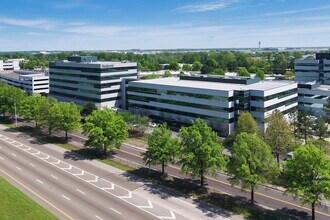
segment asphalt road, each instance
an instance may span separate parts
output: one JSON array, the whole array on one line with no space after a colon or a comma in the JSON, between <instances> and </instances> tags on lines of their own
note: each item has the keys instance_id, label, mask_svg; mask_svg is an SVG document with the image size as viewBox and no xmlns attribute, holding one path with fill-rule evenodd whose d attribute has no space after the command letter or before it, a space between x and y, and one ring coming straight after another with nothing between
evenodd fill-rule
<instances>
[{"instance_id":1,"label":"asphalt road","mask_svg":"<svg viewBox=\"0 0 330 220\"><path fill-rule=\"evenodd\" d=\"M187 219L167 209L156 203L131 192L138 187L134 182L124 182L115 175L114 171L102 169L92 165L87 162L74 157L74 155L64 155L49 148L22 138L18 138L14 134L0 130L0 175L4 177L12 183L62 219L115 219L113 220L128 219L144 220L153 219Z\"/></svg>"}]
</instances>

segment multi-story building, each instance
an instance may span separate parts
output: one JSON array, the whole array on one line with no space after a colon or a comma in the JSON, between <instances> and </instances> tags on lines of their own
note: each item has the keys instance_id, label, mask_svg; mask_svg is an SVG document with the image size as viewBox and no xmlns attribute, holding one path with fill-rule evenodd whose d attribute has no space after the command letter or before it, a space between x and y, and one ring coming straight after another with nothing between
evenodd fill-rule
<instances>
[{"instance_id":1,"label":"multi-story building","mask_svg":"<svg viewBox=\"0 0 330 220\"><path fill-rule=\"evenodd\" d=\"M11 70L18 70L20 69L19 62L20 64L20 60L13 59L11 60L0 60L0 71Z\"/></svg>"},{"instance_id":2,"label":"multi-story building","mask_svg":"<svg viewBox=\"0 0 330 220\"><path fill-rule=\"evenodd\" d=\"M97 61L97 57L91 56L73 56L64 61L49 62L50 82L50 95L62 101L71 101L77 104L84 105L89 102L94 103L98 108L105 107L121 107L121 83L123 78L132 79L137 79L137 63L133 62L119 62Z\"/></svg>"},{"instance_id":3,"label":"multi-story building","mask_svg":"<svg viewBox=\"0 0 330 220\"><path fill-rule=\"evenodd\" d=\"M44 73L29 71L1 71L0 74L0 80L6 81L5 82L9 85L11 85L22 89L26 91L26 93L31 94L36 93L45 94L49 93L49 78L48 73Z\"/></svg>"},{"instance_id":4,"label":"multi-story building","mask_svg":"<svg viewBox=\"0 0 330 220\"><path fill-rule=\"evenodd\" d=\"M278 110L285 114L293 110L298 104L297 84L290 81L261 81L257 78L240 78L226 77L204 76L183 76L179 78L167 78L137 81L131 81L127 83L126 92L127 96L123 100L123 107L134 113L148 116L159 121L166 121L171 125L179 127L183 125L187 125L197 118L203 119L214 129L220 132L220 136L227 136L234 130L236 122L241 111L249 111L255 118L259 124L263 127L266 119L273 111Z\"/></svg>"},{"instance_id":5,"label":"multi-story building","mask_svg":"<svg viewBox=\"0 0 330 220\"><path fill-rule=\"evenodd\" d=\"M323 109L323 106L327 99L330 95L330 53L316 53L316 59L302 60L295 60L295 80L298 84L298 92L299 96L298 101L298 109L308 111L313 115L318 116L325 116L325 113Z\"/></svg>"}]
</instances>

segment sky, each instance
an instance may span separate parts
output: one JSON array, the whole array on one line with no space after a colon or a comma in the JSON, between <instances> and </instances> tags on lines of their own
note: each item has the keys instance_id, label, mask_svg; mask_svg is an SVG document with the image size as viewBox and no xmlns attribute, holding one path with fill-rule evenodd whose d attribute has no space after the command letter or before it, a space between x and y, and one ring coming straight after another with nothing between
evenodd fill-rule
<instances>
[{"instance_id":1,"label":"sky","mask_svg":"<svg viewBox=\"0 0 330 220\"><path fill-rule=\"evenodd\" d=\"M257 48L259 40L262 47L307 47L330 46L330 0L324 0L169 0L11 0L9 1L1 1L0 20L0 51L55 50L115 50L138 49L165 49L188 48Z\"/></svg>"}]
</instances>

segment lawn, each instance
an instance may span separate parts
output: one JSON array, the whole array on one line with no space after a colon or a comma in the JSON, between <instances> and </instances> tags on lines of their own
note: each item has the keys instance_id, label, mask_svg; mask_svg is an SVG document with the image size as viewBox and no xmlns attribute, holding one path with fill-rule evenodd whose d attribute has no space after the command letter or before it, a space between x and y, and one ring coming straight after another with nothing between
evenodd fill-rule
<instances>
[{"instance_id":1,"label":"lawn","mask_svg":"<svg viewBox=\"0 0 330 220\"><path fill-rule=\"evenodd\" d=\"M15 219L16 220L25 219L34 220L48 219L46 220L58 219L54 215L38 204L31 199L13 186L0 176L0 219L4 220L8 219L9 220Z\"/></svg>"}]
</instances>

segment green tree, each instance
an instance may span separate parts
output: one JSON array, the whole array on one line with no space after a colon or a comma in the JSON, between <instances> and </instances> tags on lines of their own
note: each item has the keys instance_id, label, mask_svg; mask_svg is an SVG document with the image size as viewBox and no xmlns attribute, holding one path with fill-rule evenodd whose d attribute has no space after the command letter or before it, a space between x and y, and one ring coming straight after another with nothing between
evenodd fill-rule
<instances>
[{"instance_id":1,"label":"green tree","mask_svg":"<svg viewBox=\"0 0 330 220\"><path fill-rule=\"evenodd\" d=\"M180 67L178 63L174 61L170 62L170 64L165 66L165 69L170 70L176 70L174 71L180 70Z\"/></svg>"},{"instance_id":2,"label":"green tree","mask_svg":"<svg viewBox=\"0 0 330 220\"><path fill-rule=\"evenodd\" d=\"M128 131L130 135L136 135L143 136L148 127L150 120L148 117L130 113L130 112L125 111L121 111L116 114L120 115L127 124L128 126Z\"/></svg>"},{"instance_id":3,"label":"green tree","mask_svg":"<svg viewBox=\"0 0 330 220\"><path fill-rule=\"evenodd\" d=\"M329 123L330 119L330 97L328 97L326 102L323 106L323 109L326 113L327 119Z\"/></svg>"},{"instance_id":4,"label":"green tree","mask_svg":"<svg viewBox=\"0 0 330 220\"><path fill-rule=\"evenodd\" d=\"M164 78L171 77L172 76L171 72L167 70L164 72L163 78L164 76Z\"/></svg>"},{"instance_id":5,"label":"green tree","mask_svg":"<svg viewBox=\"0 0 330 220\"><path fill-rule=\"evenodd\" d=\"M106 156L107 152L112 150L115 148L119 148L123 142L128 136L127 125L121 116L114 114L116 113L106 107L105 109L93 111L91 115L87 117L86 122L83 126L83 133L89 137L85 143L85 147L94 147L101 150Z\"/></svg>"},{"instance_id":6,"label":"green tree","mask_svg":"<svg viewBox=\"0 0 330 220\"><path fill-rule=\"evenodd\" d=\"M284 78L287 80L293 80L294 79L294 75L293 71L287 70L284 75Z\"/></svg>"},{"instance_id":7,"label":"green tree","mask_svg":"<svg viewBox=\"0 0 330 220\"><path fill-rule=\"evenodd\" d=\"M16 115L15 114L15 105L16 107L16 113L19 114L21 104L24 100L26 98L26 94L25 93L22 89L11 86L4 84L0 87L0 110L4 117L6 113L8 113L12 116Z\"/></svg>"},{"instance_id":8,"label":"green tree","mask_svg":"<svg viewBox=\"0 0 330 220\"><path fill-rule=\"evenodd\" d=\"M162 168L162 173L164 176L165 170L165 166L167 166L167 164L175 161L175 156L177 155L179 148L179 140L176 138L172 138L172 131L167 128L167 124L165 123L163 124L162 124L158 127L154 128L153 132L149 135L148 140L148 146L147 150L143 155L143 159L146 163L147 165L152 164L152 165L161 164Z\"/></svg>"},{"instance_id":9,"label":"green tree","mask_svg":"<svg viewBox=\"0 0 330 220\"><path fill-rule=\"evenodd\" d=\"M330 161L326 158L326 154L323 151L312 145L308 145L299 148L295 150L293 159L289 160L284 163L284 177L286 181L286 193L292 195L296 198L299 198L303 204L311 204L312 208L312 219L315 220L315 208L318 204L322 197L323 198L330 199Z\"/></svg>"},{"instance_id":10,"label":"green tree","mask_svg":"<svg viewBox=\"0 0 330 220\"><path fill-rule=\"evenodd\" d=\"M81 118L80 111L79 107L75 104L66 102L60 102L57 104L60 111L60 112L58 124L58 129L64 131L65 133L65 138L67 141L68 137L68 132L78 129L80 126Z\"/></svg>"},{"instance_id":11,"label":"green tree","mask_svg":"<svg viewBox=\"0 0 330 220\"><path fill-rule=\"evenodd\" d=\"M196 61L194 62L192 67L193 71L200 71L202 67L202 63L200 61Z\"/></svg>"},{"instance_id":12,"label":"green tree","mask_svg":"<svg viewBox=\"0 0 330 220\"><path fill-rule=\"evenodd\" d=\"M239 184L244 189L249 189L251 192L251 207L254 203L254 192L257 187L261 184L269 181L277 177L278 171L272 155L270 147L264 142L255 134L250 134L243 132L237 136L233 146L232 152L232 156L229 163L228 162L227 170L231 184Z\"/></svg>"},{"instance_id":13,"label":"green tree","mask_svg":"<svg viewBox=\"0 0 330 220\"><path fill-rule=\"evenodd\" d=\"M249 112L241 112L238 118L238 122L236 128L236 134L240 134L240 133L244 132L252 134L257 134L259 131L260 130L259 127L257 123L253 117Z\"/></svg>"},{"instance_id":14,"label":"green tree","mask_svg":"<svg viewBox=\"0 0 330 220\"><path fill-rule=\"evenodd\" d=\"M299 111L298 114L297 118L298 120L298 125L297 130L301 137L303 137L305 144L307 143L307 139L312 135L312 129L313 123L310 117L310 114L306 111Z\"/></svg>"},{"instance_id":15,"label":"green tree","mask_svg":"<svg viewBox=\"0 0 330 220\"><path fill-rule=\"evenodd\" d=\"M315 135L318 136L319 139L322 140L325 138L329 137L329 131L328 126L325 119L321 117L322 118L318 118L315 122L315 123L313 127L314 132L315 130Z\"/></svg>"},{"instance_id":16,"label":"green tree","mask_svg":"<svg viewBox=\"0 0 330 220\"><path fill-rule=\"evenodd\" d=\"M51 135L53 130L59 128L60 121L61 117L61 109L57 100L53 98L48 98L48 101L45 103L44 104L41 109L41 112L43 112L42 117L43 115L41 122L42 126L47 126L49 135Z\"/></svg>"},{"instance_id":17,"label":"green tree","mask_svg":"<svg viewBox=\"0 0 330 220\"><path fill-rule=\"evenodd\" d=\"M294 137L291 130L290 126L287 121L284 117L282 113L278 111L276 111L271 114L271 116L266 120L267 124L267 128L265 132L265 142L270 146L276 157L278 166L280 165L280 159L279 161L280 156L286 155L289 152L293 150L295 144Z\"/></svg>"},{"instance_id":18,"label":"green tree","mask_svg":"<svg viewBox=\"0 0 330 220\"><path fill-rule=\"evenodd\" d=\"M295 110L290 112L289 115L288 114L290 124L293 130L293 133L296 141L298 134L298 112L295 108Z\"/></svg>"},{"instance_id":19,"label":"green tree","mask_svg":"<svg viewBox=\"0 0 330 220\"><path fill-rule=\"evenodd\" d=\"M32 120L35 121L35 127L38 128L38 124L43 120L44 116L43 107L47 105L49 103L48 102L47 98L38 94L34 94L30 96L27 96L25 100L22 103L20 107L20 112L23 117L28 120Z\"/></svg>"},{"instance_id":20,"label":"green tree","mask_svg":"<svg viewBox=\"0 0 330 220\"><path fill-rule=\"evenodd\" d=\"M90 115L93 111L98 109L94 103L90 102L88 102L83 108L81 112L81 115L84 117L86 117Z\"/></svg>"},{"instance_id":21,"label":"green tree","mask_svg":"<svg viewBox=\"0 0 330 220\"><path fill-rule=\"evenodd\" d=\"M260 69L256 66L252 66L249 68L249 72L254 73L258 73L256 72Z\"/></svg>"},{"instance_id":22,"label":"green tree","mask_svg":"<svg viewBox=\"0 0 330 220\"><path fill-rule=\"evenodd\" d=\"M319 149L327 153L329 151L330 147L330 143L328 141L321 139L315 139L313 138L308 140L308 144L310 144L315 146Z\"/></svg>"},{"instance_id":23,"label":"green tree","mask_svg":"<svg viewBox=\"0 0 330 220\"><path fill-rule=\"evenodd\" d=\"M247 69L244 67L239 67L238 75L241 76L246 77L250 77L251 76Z\"/></svg>"},{"instance_id":24,"label":"green tree","mask_svg":"<svg viewBox=\"0 0 330 220\"><path fill-rule=\"evenodd\" d=\"M204 176L206 172L214 172L215 170L224 166L226 162L225 158L222 154L223 147L220 144L219 138L215 132L201 119L197 119L196 121L193 121L191 127L184 127L180 129L179 133L179 137L181 141L181 146L180 159L179 164L182 164L181 170L185 173L190 173L194 176L200 177L200 186L203 187L204 185Z\"/></svg>"},{"instance_id":25,"label":"green tree","mask_svg":"<svg viewBox=\"0 0 330 220\"><path fill-rule=\"evenodd\" d=\"M184 64L182 68L182 70L187 71L192 71L193 69L193 67L189 64Z\"/></svg>"},{"instance_id":26,"label":"green tree","mask_svg":"<svg viewBox=\"0 0 330 220\"><path fill-rule=\"evenodd\" d=\"M223 69L218 68L214 70L214 71L208 74L212 75L225 75L225 73Z\"/></svg>"},{"instance_id":27,"label":"green tree","mask_svg":"<svg viewBox=\"0 0 330 220\"><path fill-rule=\"evenodd\" d=\"M201 70L201 74L207 74L212 72L216 69L218 68L218 64L216 60L214 59L208 59L204 65L202 66Z\"/></svg>"},{"instance_id":28,"label":"green tree","mask_svg":"<svg viewBox=\"0 0 330 220\"><path fill-rule=\"evenodd\" d=\"M265 72L264 71L259 69L258 71L257 69L256 76L258 77L262 80L265 80Z\"/></svg>"},{"instance_id":29,"label":"green tree","mask_svg":"<svg viewBox=\"0 0 330 220\"><path fill-rule=\"evenodd\" d=\"M141 77L141 79L147 80L150 79L156 79L160 77L160 76L155 73L152 73L152 74Z\"/></svg>"}]
</instances>

